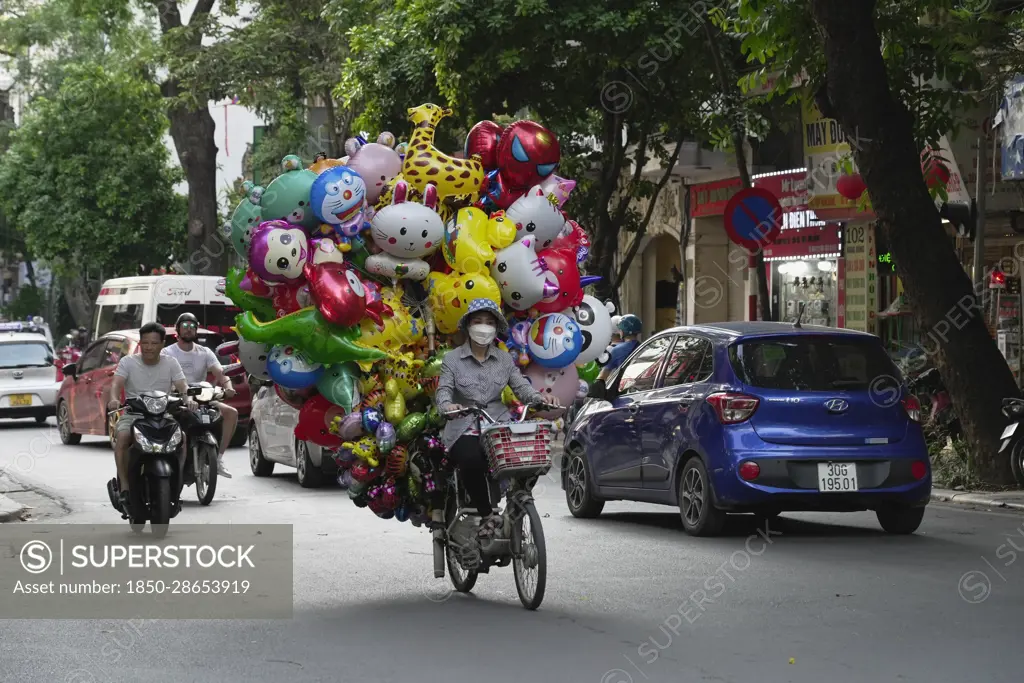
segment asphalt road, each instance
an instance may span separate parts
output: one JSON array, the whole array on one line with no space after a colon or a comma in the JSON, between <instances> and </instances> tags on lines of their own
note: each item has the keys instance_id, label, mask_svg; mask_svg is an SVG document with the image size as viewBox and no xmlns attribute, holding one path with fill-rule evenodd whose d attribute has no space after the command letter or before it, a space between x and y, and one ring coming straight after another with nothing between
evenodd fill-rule
<instances>
[{"instance_id":1,"label":"asphalt road","mask_svg":"<svg viewBox=\"0 0 1024 683\"><path fill-rule=\"evenodd\" d=\"M620 683L715 681L742 683L880 681L917 682L1020 681L1019 644L1024 611L1024 561L1018 566L1008 539L1024 550L1024 516L932 505L917 536L893 538L881 533L872 514L788 514L765 534L751 518L734 517L724 538L696 539L686 536L673 509L625 503L609 504L600 520L573 520L553 479L537 491L549 550L549 582L544 605L532 614L520 607L510 568L482 575L472 596L452 595L446 580L433 580L430 538L425 531L357 509L339 489L302 490L289 470L261 480L249 474L245 449L228 452L235 478L220 481L217 500L207 509L190 502L174 522L290 523L294 525L294 618L288 621L52 621L0 620L0 680L23 683L346 682L374 683L400 681ZM54 433L30 423L0 423L0 464L23 480L58 491L72 511L61 523L122 523L106 499L104 483L113 473L112 453L102 440L88 438L78 447L61 447Z\"/></svg>"}]
</instances>

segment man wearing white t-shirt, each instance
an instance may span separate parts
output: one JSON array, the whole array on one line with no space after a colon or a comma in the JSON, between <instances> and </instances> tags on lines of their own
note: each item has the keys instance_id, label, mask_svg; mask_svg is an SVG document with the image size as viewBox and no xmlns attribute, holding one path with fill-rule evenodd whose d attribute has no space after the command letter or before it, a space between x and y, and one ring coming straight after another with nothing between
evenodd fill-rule
<instances>
[{"instance_id":1,"label":"man wearing white t-shirt","mask_svg":"<svg viewBox=\"0 0 1024 683\"><path fill-rule=\"evenodd\" d=\"M213 374L215 382L224 389L226 399L235 395L230 379L224 373L222 367L213 351L205 347L195 343L198 336L198 319L192 314L187 312L180 315L176 322L177 339L176 343L163 349L163 354L173 357L180 365L188 383L192 384L205 381L208 374ZM222 460L236 428L238 420L237 410L220 402L213 402L222 415L222 431L220 442L218 460L218 474L228 478L232 476Z\"/></svg>"}]
</instances>

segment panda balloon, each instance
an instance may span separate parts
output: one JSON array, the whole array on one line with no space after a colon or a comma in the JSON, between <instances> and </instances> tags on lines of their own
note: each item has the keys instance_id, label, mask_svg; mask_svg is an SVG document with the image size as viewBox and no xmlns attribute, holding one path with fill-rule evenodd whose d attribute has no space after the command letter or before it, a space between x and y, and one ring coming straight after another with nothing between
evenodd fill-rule
<instances>
[{"instance_id":1,"label":"panda balloon","mask_svg":"<svg viewBox=\"0 0 1024 683\"><path fill-rule=\"evenodd\" d=\"M245 370L251 375L263 380L270 380L271 378L267 366L272 347L269 345L248 341L240 337L238 343L238 356Z\"/></svg>"},{"instance_id":2,"label":"panda balloon","mask_svg":"<svg viewBox=\"0 0 1024 683\"><path fill-rule=\"evenodd\" d=\"M582 350L575 360L577 366L585 365L593 361L603 364L608 361L608 348L611 343L613 329L612 316L615 312L615 305L611 302L600 302L595 296L585 295L581 303L577 306L564 312L574 318L581 329L583 340Z\"/></svg>"}]
</instances>

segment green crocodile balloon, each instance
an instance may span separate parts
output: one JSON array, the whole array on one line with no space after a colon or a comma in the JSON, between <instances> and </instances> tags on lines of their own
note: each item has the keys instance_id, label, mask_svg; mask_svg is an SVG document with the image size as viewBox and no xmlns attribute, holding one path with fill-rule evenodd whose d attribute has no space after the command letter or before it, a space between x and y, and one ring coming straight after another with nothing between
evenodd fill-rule
<instances>
[{"instance_id":1,"label":"green crocodile balloon","mask_svg":"<svg viewBox=\"0 0 1024 683\"><path fill-rule=\"evenodd\" d=\"M269 322L261 322L250 312L241 313L236 319L236 328L239 334L248 341L274 345L293 345L305 353L310 360L327 365L355 361L360 363L376 361L385 358L384 352L356 343L361 334L358 327L341 327L328 324L315 308L308 307Z\"/></svg>"},{"instance_id":2,"label":"green crocodile balloon","mask_svg":"<svg viewBox=\"0 0 1024 683\"><path fill-rule=\"evenodd\" d=\"M231 268L225 279L225 294L234 305L245 311L254 313L258 320L273 321L277 315L271 300L257 296L241 289L240 283L246 273L241 268Z\"/></svg>"}]
</instances>

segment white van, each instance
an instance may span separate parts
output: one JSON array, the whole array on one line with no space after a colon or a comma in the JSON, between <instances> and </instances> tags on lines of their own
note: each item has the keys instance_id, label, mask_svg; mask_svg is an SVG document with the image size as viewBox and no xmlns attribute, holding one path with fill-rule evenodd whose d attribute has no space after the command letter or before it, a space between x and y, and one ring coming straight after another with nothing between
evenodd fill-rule
<instances>
[{"instance_id":1,"label":"white van","mask_svg":"<svg viewBox=\"0 0 1024 683\"><path fill-rule=\"evenodd\" d=\"M144 323L157 322L171 328L182 313L189 312L195 315L201 327L224 336L226 340L238 338L232 330L235 318L241 312L223 293L225 278L216 276L178 275L161 275L118 278L105 281L97 298L92 338L96 339L108 332L140 328Z\"/></svg>"}]
</instances>

